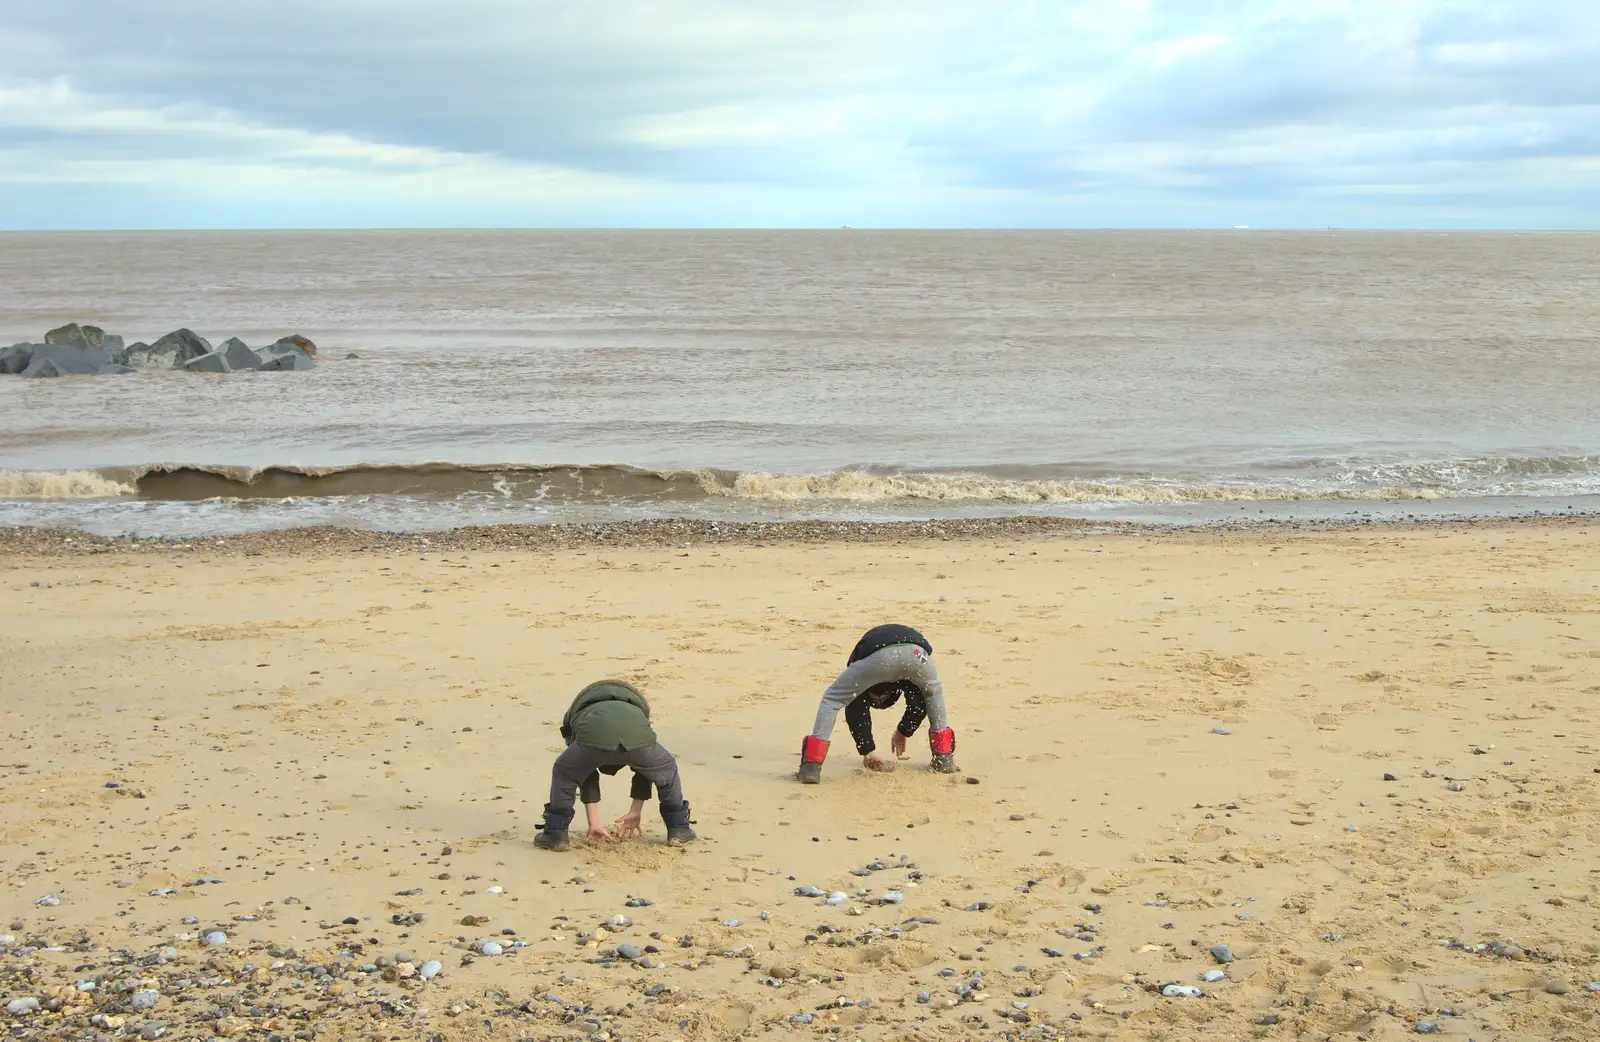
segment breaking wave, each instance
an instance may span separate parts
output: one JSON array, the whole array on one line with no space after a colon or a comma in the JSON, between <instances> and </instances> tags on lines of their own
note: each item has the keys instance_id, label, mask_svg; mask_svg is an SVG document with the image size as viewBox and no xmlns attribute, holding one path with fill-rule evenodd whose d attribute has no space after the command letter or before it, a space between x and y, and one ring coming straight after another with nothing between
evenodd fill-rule
<instances>
[{"instance_id":1,"label":"breaking wave","mask_svg":"<svg viewBox=\"0 0 1600 1042\"><path fill-rule=\"evenodd\" d=\"M259 500L347 497L406 497L415 499L564 504L671 504L735 500L776 505L805 503L1010 505L1150 503L1283 502L1317 500L1424 500L1474 496L1594 494L1600 491L1600 455L1417 461L1286 460L1219 475L1114 474L1069 468L1007 467L914 471L871 466L800 475L709 469L654 470L624 465L488 465L443 463L329 466L280 465L259 467L167 464L64 471L0 470L0 499L67 500L131 497L152 501Z\"/></svg>"},{"instance_id":2,"label":"breaking wave","mask_svg":"<svg viewBox=\"0 0 1600 1042\"><path fill-rule=\"evenodd\" d=\"M91 471L28 471L0 469L0 499L70 500L107 498L133 495L138 492L134 486Z\"/></svg>"}]
</instances>

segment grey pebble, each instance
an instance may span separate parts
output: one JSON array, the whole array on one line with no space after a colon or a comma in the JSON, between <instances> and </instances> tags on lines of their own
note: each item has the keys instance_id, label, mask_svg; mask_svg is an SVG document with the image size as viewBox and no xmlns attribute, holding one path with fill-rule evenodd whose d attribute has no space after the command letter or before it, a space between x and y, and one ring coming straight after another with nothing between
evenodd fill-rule
<instances>
[{"instance_id":1,"label":"grey pebble","mask_svg":"<svg viewBox=\"0 0 1600 1042\"><path fill-rule=\"evenodd\" d=\"M430 960L423 963L418 972L422 979L427 980L431 979L439 974L442 970L442 963L437 960Z\"/></svg>"},{"instance_id":2,"label":"grey pebble","mask_svg":"<svg viewBox=\"0 0 1600 1042\"><path fill-rule=\"evenodd\" d=\"M1018 813L1009 814L1009 820L1014 821L1021 821L1025 820L1025 815Z\"/></svg>"},{"instance_id":3,"label":"grey pebble","mask_svg":"<svg viewBox=\"0 0 1600 1042\"><path fill-rule=\"evenodd\" d=\"M203 939L208 946L223 946L227 944L227 935L221 931L214 931L206 933Z\"/></svg>"},{"instance_id":4,"label":"grey pebble","mask_svg":"<svg viewBox=\"0 0 1600 1042\"><path fill-rule=\"evenodd\" d=\"M811 1024L815 1019L813 1014L808 1012L799 1014L792 1018L794 1023L805 1024Z\"/></svg>"},{"instance_id":5,"label":"grey pebble","mask_svg":"<svg viewBox=\"0 0 1600 1042\"><path fill-rule=\"evenodd\" d=\"M1225 727L1218 726L1213 728L1211 733L1224 736L1231 735L1232 731Z\"/></svg>"},{"instance_id":6,"label":"grey pebble","mask_svg":"<svg viewBox=\"0 0 1600 1042\"><path fill-rule=\"evenodd\" d=\"M133 1009L142 1011L152 1009L159 1002L160 995L158 991L150 990L135 990L129 998L130 1005Z\"/></svg>"},{"instance_id":7,"label":"grey pebble","mask_svg":"<svg viewBox=\"0 0 1600 1042\"><path fill-rule=\"evenodd\" d=\"M1571 989L1570 985L1566 982L1562 980L1552 980L1545 983L1544 988L1545 992L1555 995L1564 995L1569 993Z\"/></svg>"},{"instance_id":8,"label":"grey pebble","mask_svg":"<svg viewBox=\"0 0 1600 1042\"><path fill-rule=\"evenodd\" d=\"M415 962L413 954L408 951L400 951L394 957L395 963L410 963Z\"/></svg>"},{"instance_id":9,"label":"grey pebble","mask_svg":"<svg viewBox=\"0 0 1600 1042\"><path fill-rule=\"evenodd\" d=\"M1437 1023L1429 1021L1417 1022L1414 1029L1417 1034L1432 1034L1439 1033L1441 1030Z\"/></svg>"},{"instance_id":10,"label":"grey pebble","mask_svg":"<svg viewBox=\"0 0 1600 1042\"><path fill-rule=\"evenodd\" d=\"M817 887L809 885L796 888L793 893L797 896L814 898L817 897L826 897L828 892Z\"/></svg>"},{"instance_id":11,"label":"grey pebble","mask_svg":"<svg viewBox=\"0 0 1600 1042\"><path fill-rule=\"evenodd\" d=\"M1199 998L1205 994L1198 988L1189 985L1169 984L1162 988L1162 996L1167 997L1182 997Z\"/></svg>"},{"instance_id":12,"label":"grey pebble","mask_svg":"<svg viewBox=\"0 0 1600 1042\"><path fill-rule=\"evenodd\" d=\"M1225 979L1226 975L1225 971L1218 969L1207 970L1203 975L1203 981L1210 983L1214 983Z\"/></svg>"},{"instance_id":13,"label":"grey pebble","mask_svg":"<svg viewBox=\"0 0 1600 1042\"><path fill-rule=\"evenodd\" d=\"M140 1028L140 1038L148 1042L152 1042L163 1037L166 1033L167 1027L166 1023L152 1021L142 1024Z\"/></svg>"},{"instance_id":14,"label":"grey pebble","mask_svg":"<svg viewBox=\"0 0 1600 1042\"><path fill-rule=\"evenodd\" d=\"M737 928L741 926L741 920L735 918L731 919L722 920L721 925L727 928Z\"/></svg>"},{"instance_id":15,"label":"grey pebble","mask_svg":"<svg viewBox=\"0 0 1600 1042\"><path fill-rule=\"evenodd\" d=\"M1451 791L1459 792L1463 791L1464 787L1460 781L1452 781L1448 783L1447 788Z\"/></svg>"},{"instance_id":16,"label":"grey pebble","mask_svg":"<svg viewBox=\"0 0 1600 1042\"><path fill-rule=\"evenodd\" d=\"M1587 986L1587 990L1592 993L1600 993L1600 981L1595 982L1589 982Z\"/></svg>"},{"instance_id":17,"label":"grey pebble","mask_svg":"<svg viewBox=\"0 0 1600 1042\"><path fill-rule=\"evenodd\" d=\"M921 1004L926 1004L931 1002L931 992L924 990L917 992L917 1002Z\"/></svg>"},{"instance_id":18,"label":"grey pebble","mask_svg":"<svg viewBox=\"0 0 1600 1042\"><path fill-rule=\"evenodd\" d=\"M1210 953L1217 962L1223 964L1228 964L1233 962L1235 957L1228 945L1224 944L1217 944L1210 947Z\"/></svg>"},{"instance_id":19,"label":"grey pebble","mask_svg":"<svg viewBox=\"0 0 1600 1042\"><path fill-rule=\"evenodd\" d=\"M625 903L625 907L649 907L654 904L653 900L640 897L629 898Z\"/></svg>"},{"instance_id":20,"label":"grey pebble","mask_svg":"<svg viewBox=\"0 0 1600 1042\"><path fill-rule=\"evenodd\" d=\"M637 946L632 944L623 944L618 946L617 953L620 957L630 960L641 958L643 951Z\"/></svg>"}]
</instances>

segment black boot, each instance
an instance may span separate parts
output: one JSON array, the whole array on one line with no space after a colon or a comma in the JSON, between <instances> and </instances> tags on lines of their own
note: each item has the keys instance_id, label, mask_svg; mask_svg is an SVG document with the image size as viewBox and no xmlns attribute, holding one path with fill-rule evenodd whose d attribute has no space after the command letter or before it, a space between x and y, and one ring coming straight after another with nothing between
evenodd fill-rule
<instances>
[{"instance_id":1,"label":"black boot","mask_svg":"<svg viewBox=\"0 0 1600 1042\"><path fill-rule=\"evenodd\" d=\"M544 822L540 827L540 833L535 837L534 844L539 849L561 852L570 850L569 827L575 812L575 808L558 809L547 803L544 809Z\"/></svg>"},{"instance_id":2,"label":"black boot","mask_svg":"<svg viewBox=\"0 0 1600 1042\"><path fill-rule=\"evenodd\" d=\"M697 838L689 823L689 803L686 801L676 804L661 803L661 815L667 827L667 843L671 846L683 846Z\"/></svg>"}]
</instances>

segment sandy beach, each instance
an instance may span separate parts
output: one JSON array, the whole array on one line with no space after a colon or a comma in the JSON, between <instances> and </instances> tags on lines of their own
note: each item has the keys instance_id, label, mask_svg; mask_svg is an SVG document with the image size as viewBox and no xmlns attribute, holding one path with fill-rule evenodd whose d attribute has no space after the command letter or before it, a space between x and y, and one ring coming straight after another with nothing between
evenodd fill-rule
<instances>
[{"instance_id":1,"label":"sandy beach","mask_svg":"<svg viewBox=\"0 0 1600 1042\"><path fill-rule=\"evenodd\" d=\"M716 1039L761 1035L872 1040L998 1038L1390 1040L1426 1033L1483 1041L1600 1039L1600 645L1600 521L1577 519L1315 530L1117 531L1077 524L859 529L653 529L649 538L277 536L148 544L12 532L0 541L0 936L0 1000L10 1037ZM660 738L679 757L701 842L671 850L652 806L644 839L550 854L532 848L564 708L584 683L615 675L650 697ZM793 773L818 697L863 629L903 621L928 634L948 692L961 774L931 774L923 735L894 774L867 775L840 725L820 787L800 787ZM626 809L626 774L604 784L608 822ZM795 894L802 886L848 894L840 906Z\"/></svg>"}]
</instances>

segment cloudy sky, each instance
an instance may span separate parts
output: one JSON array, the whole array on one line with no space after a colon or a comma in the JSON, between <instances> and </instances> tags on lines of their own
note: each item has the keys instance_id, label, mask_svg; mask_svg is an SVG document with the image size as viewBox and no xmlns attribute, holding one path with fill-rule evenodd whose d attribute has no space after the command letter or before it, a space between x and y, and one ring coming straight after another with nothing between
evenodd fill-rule
<instances>
[{"instance_id":1,"label":"cloudy sky","mask_svg":"<svg viewBox=\"0 0 1600 1042\"><path fill-rule=\"evenodd\" d=\"M1600 228L1600 0L593 0L44 0L0 6L0 228L578 226L1509 227Z\"/></svg>"}]
</instances>

